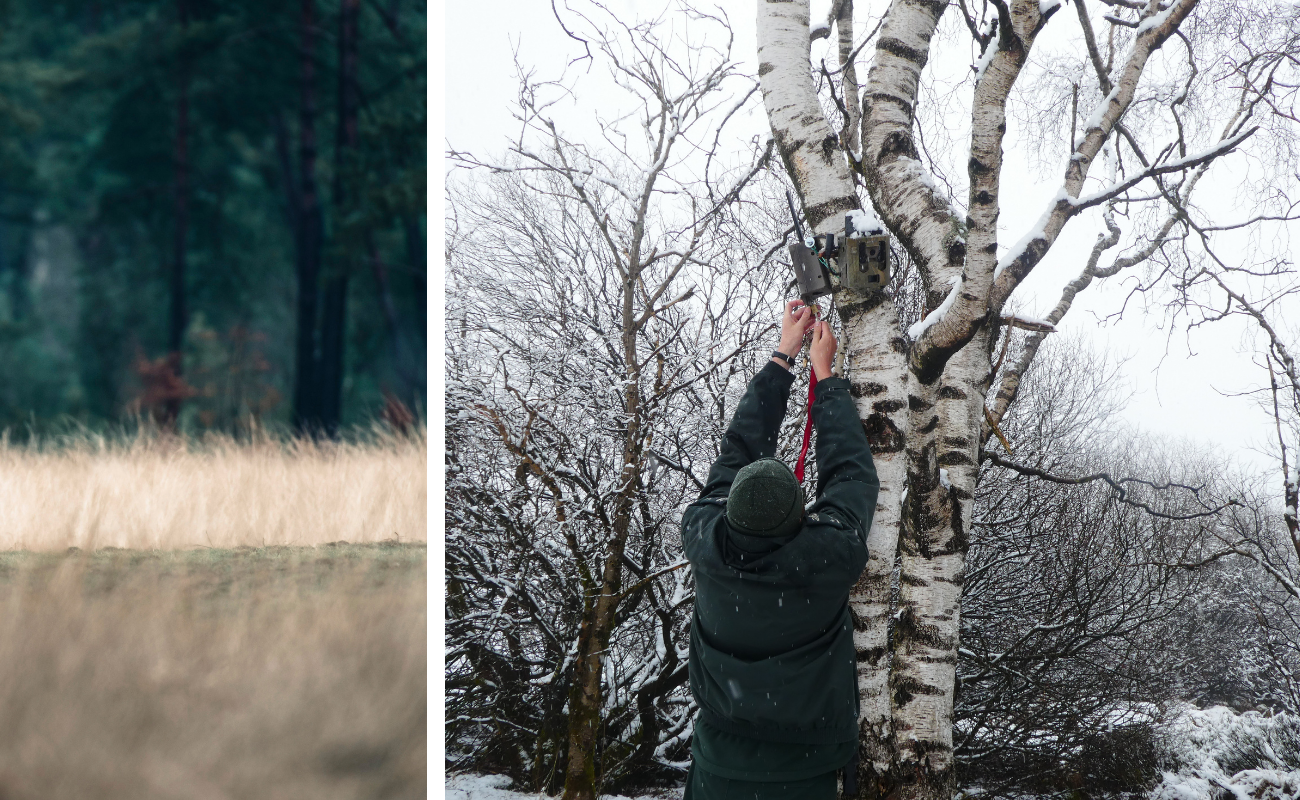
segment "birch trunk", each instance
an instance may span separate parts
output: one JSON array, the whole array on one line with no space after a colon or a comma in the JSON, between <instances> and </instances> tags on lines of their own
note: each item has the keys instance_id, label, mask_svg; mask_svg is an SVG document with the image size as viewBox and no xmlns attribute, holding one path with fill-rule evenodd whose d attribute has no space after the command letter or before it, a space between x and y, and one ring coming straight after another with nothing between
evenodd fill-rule
<instances>
[{"instance_id":1,"label":"birch trunk","mask_svg":"<svg viewBox=\"0 0 1300 800\"><path fill-rule=\"evenodd\" d=\"M913 135L920 82L937 26L948 4L939 0L892 0L877 40L862 99L861 154L857 164L876 211L917 265L931 318L902 338L891 304L878 297L841 296L844 342L854 394L871 439L882 484L881 501L870 537L870 562L853 597L864 735L863 797L949 798L954 790L952 723L964 564L981 447L987 435L985 404L993 374L992 351L1004 302L1053 243L1069 219L1103 199L1076 203L1093 160L1131 103L1148 58L1176 31L1198 0L1175 0L1167 10L1148 3L1128 57L1101 79L1107 93L1083 132L1040 232L999 264L997 232L1007 101L1039 33L1058 6L1036 0L996 1L996 26L986 35L971 29L983 47L971 111L968 213L963 217L929 177ZM848 207L852 189L817 101L809 73L808 3L759 0L760 75L774 136L815 229L831 229L834 211ZM891 640L889 594L893 537L898 537L899 607ZM846 49L853 36L842 27L839 42L846 94L856 80ZM994 422L1014 397L1016 386L1003 384L995 407ZM831 11L836 22L851 26L851 0ZM1034 355L1032 345L1015 368L1017 378ZM844 105L851 119L856 107L847 95ZM840 136L840 146L852 149L852 137ZM1109 236L1098 247L1114 246ZM906 500L900 503L905 474Z\"/></svg>"},{"instance_id":2,"label":"birch trunk","mask_svg":"<svg viewBox=\"0 0 1300 800\"><path fill-rule=\"evenodd\" d=\"M809 69L809 0L759 0L757 21L759 73L763 98L778 151L800 197L809 227L819 233L834 231L841 214L860 207L849 171L838 142L820 107Z\"/></svg>"},{"instance_id":3,"label":"birch trunk","mask_svg":"<svg viewBox=\"0 0 1300 800\"><path fill-rule=\"evenodd\" d=\"M906 340L902 334L892 302L881 291L863 295L846 292L840 303L844 345L851 390L870 443L881 488L868 541L868 563L849 600L855 625L854 640L858 666L857 677L861 705L859 779L862 798L887 797L892 786L895 759L891 708L888 683L890 659L889 635L893 573L897 554L902 506L901 499L906 485L907 399Z\"/></svg>"},{"instance_id":4,"label":"birch trunk","mask_svg":"<svg viewBox=\"0 0 1300 800\"><path fill-rule=\"evenodd\" d=\"M870 440L881 485L880 498L868 540L869 562L849 601L854 620L861 710L860 784L867 796L883 796L887 791L893 756L888 689L890 595L900 519L900 497L905 482L905 343L892 302L882 291L863 293L845 291L839 303L843 329L843 342L854 396ZM780 155L800 195L809 225L819 233L842 230L842 212L861 207L840 144L819 107L809 71L809 2L760 2L758 24L760 73L764 100ZM847 57L844 40L851 37L852 4L847 0L838 15L842 57ZM851 111L857 108L856 77L846 68L846 102Z\"/></svg>"}]
</instances>

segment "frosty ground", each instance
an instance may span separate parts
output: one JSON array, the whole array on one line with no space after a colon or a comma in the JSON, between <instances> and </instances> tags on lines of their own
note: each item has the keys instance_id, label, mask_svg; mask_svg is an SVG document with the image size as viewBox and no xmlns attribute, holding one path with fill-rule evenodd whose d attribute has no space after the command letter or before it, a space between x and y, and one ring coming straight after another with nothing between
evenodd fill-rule
<instances>
[{"instance_id":1,"label":"frosty ground","mask_svg":"<svg viewBox=\"0 0 1300 800\"><path fill-rule=\"evenodd\" d=\"M1163 768L1154 787L1137 795L1153 800L1300 800L1300 719L1290 715L1255 711L1237 712L1222 705L1201 709L1188 705L1175 710L1169 722L1155 726L1153 736L1157 760ZM547 797L543 793L514 791L506 775L447 774L445 785L447 800L521 800ZM622 795L601 795L608 800L674 800L681 797L681 790L658 790L628 798ZM986 794L977 787L966 787L958 798L974 798Z\"/></svg>"}]
</instances>

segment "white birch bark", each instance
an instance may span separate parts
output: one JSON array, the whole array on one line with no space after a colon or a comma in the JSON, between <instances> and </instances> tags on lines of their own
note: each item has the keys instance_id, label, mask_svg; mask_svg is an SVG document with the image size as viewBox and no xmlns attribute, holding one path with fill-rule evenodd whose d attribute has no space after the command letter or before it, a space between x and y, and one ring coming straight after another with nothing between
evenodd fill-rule
<instances>
[{"instance_id":1,"label":"white birch bark","mask_svg":"<svg viewBox=\"0 0 1300 800\"><path fill-rule=\"evenodd\" d=\"M881 291L855 297L847 292L840 303L843 334L851 391L868 436L881 488L868 541L869 561L849 600L855 623L854 640L858 665L858 684L861 706L861 750L859 778L866 797L888 792L877 791L887 784L895 760L891 705L888 688L890 656L889 633L892 581L900 531L903 493L906 485L907 377L906 362L907 342L902 333L893 304Z\"/></svg>"},{"instance_id":2,"label":"white birch bark","mask_svg":"<svg viewBox=\"0 0 1300 800\"><path fill-rule=\"evenodd\" d=\"M759 72L762 94L777 148L800 197L809 226L818 233L835 230L842 214L860 207L842 150L820 107L810 73L809 0L759 0L757 25Z\"/></svg>"},{"instance_id":3,"label":"white birch bark","mask_svg":"<svg viewBox=\"0 0 1300 800\"><path fill-rule=\"evenodd\" d=\"M843 346L856 402L870 439L882 491L868 540L869 562L849 601L855 622L854 640L858 658L858 683L862 707L860 777L862 787L879 786L893 762L888 684L890 592L900 521L900 499L905 479L905 355L907 346L892 303L882 291L862 293L845 291L838 302L843 322ZM764 99L777 147L798 190L810 225L819 233L842 230L842 213L860 207L838 138L833 134L818 104L809 72L808 2L760 2L758 23L760 74ZM852 0L845 0L839 11L841 57L846 57L851 36ZM846 102L852 116L857 107L856 77L850 65L845 67Z\"/></svg>"},{"instance_id":4,"label":"white birch bark","mask_svg":"<svg viewBox=\"0 0 1300 800\"><path fill-rule=\"evenodd\" d=\"M950 797L955 788L951 729L965 553L981 447L987 434L985 403L993 373L991 352L1003 303L1055 240L1065 223L1088 205L1076 202L1091 164L1131 102L1148 59L1175 31L1198 0L1176 0L1169 10L1150 3L1105 100L1086 126L1066 173L1063 189L1025 248L998 261L997 225L1007 100L1040 30L1059 6L1031 0L995 1L999 21L981 63L972 110L969 213L963 220L925 172L912 134L920 79L945 2L938 0L892 0L878 39L863 95L860 169L877 213L918 265L932 315L915 330L911 344L889 347L898 331L886 303L844 297L845 346L855 397L872 438L883 489L871 538L871 563L853 598L863 704L863 732L879 746L865 754L880 783L863 787L863 795L931 799ZM775 136L813 224L838 227L821 208L850 192L838 192L840 163L828 153L832 140L808 77L807 3L759 0L760 72ZM887 538L899 532L900 602L892 642L883 623L889 618ZM906 503L889 491L906 471ZM880 667L891 664L887 694ZM893 357L906 350L906 370ZM894 750L883 747L892 731Z\"/></svg>"},{"instance_id":5,"label":"white birch bark","mask_svg":"<svg viewBox=\"0 0 1300 800\"><path fill-rule=\"evenodd\" d=\"M880 33L863 96L862 164L873 205L883 221L917 263L929 294L929 306L938 305L950 277L959 274L965 257L965 242L961 232L961 221L944 195L928 179L911 132L921 73L928 60L931 39L947 3L933 0L892 0ZM943 285L939 296L934 296L932 286Z\"/></svg>"},{"instance_id":6,"label":"white birch bark","mask_svg":"<svg viewBox=\"0 0 1300 800\"><path fill-rule=\"evenodd\" d=\"M977 471L984 402L990 370L988 344L991 336L987 300L997 263L997 226L1006 101L1042 22L1037 3L1020 0L1012 10L1001 7L997 34L987 47L984 69L977 80L973 102L967 251L951 304L937 321L922 330L910 353L912 426L908 451L909 499L900 551L900 605L891 688L894 727L898 741L899 797L947 797L954 791L952 722L963 572Z\"/></svg>"}]
</instances>

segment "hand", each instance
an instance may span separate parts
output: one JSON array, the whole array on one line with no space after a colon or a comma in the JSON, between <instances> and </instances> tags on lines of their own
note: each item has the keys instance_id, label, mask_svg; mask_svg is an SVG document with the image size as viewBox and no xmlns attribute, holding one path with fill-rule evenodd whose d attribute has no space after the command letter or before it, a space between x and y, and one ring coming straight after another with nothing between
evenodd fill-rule
<instances>
[{"instance_id":1,"label":"hand","mask_svg":"<svg viewBox=\"0 0 1300 800\"><path fill-rule=\"evenodd\" d=\"M837 349L837 342L832 331L830 323L825 321L818 321L813 329L810 351L810 359L815 375L819 381L824 380L832 376L832 365Z\"/></svg>"},{"instance_id":2,"label":"hand","mask_svg":"<svg viewBox=\"0 0 1300 800\"><path fill-rule=\"evenodd\" d=\"M794 358L802 349L804 335L813 324L814 318L812 311L800 300L790 300L786 305L781 324L781 333L779 351Z\"/></svg>"}]
</instances>

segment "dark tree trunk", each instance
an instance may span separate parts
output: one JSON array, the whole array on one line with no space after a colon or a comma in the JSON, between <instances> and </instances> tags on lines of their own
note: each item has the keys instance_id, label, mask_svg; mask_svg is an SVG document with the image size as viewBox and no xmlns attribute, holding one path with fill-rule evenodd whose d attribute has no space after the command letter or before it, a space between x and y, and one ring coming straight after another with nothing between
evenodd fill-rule
<instances>
[{"instance_id":1,"label":"dark tree trunk","mask_svg":"<svg viewBox=\"0 0 1300 800\"><path fill-rule=\"evenodd\" d=\"M190 120L189 95L190 67L187 42L182 41L177 64L177 83L176 116L173 159L173 196L174 218L169 284L170 306L168 338L168 358L179 378L182 362L181 353L188 321L188 310L186 300L186 249L190 212ZM180 398L173 398L165 401L162 424L169 428L174 427L180 411ZM187 33L190 20L189 0L178 0L178 23L183 37Z\"/></svg>"},{"instance_id":2,"label":"dark tree trunk","mask_svg":"<svg viewBox=\"0 0 1300 800\"><path fill-rule=\"evenodd\" d=\"M423 389L423 382L418 374L418 367L406 346L406 339L402 332L400 318L392 294L387 267L375 244L373 235L366 233L366 250L382 308L388 327L393 346L394 368L404 385L401 397L404 403L410 408L416 408L417 389Z\"/></svg>"},{"instance_id":3,"label":"dark tree trunk","mask_svg":"<svg viewBox=\"0 0 1300 800\"><path fill-rule=\"evenodd\" d=\"M323 225L315 175L317 152L315 128L316 117L315 28L315 0L301 0L300 33L299 134L299 174L296 186L289 186L290 202L298 204L293 217L296 222L295 238L297 287L298 291L293 420L298 432L316 433L321 427L316 344L316 332Z\"/></svg>"},{"instance_id":4,"label":"dark tree trunk","mask_svg":"<svg viewBox=\"0 0 1300 800\"><path fill-rule=\"evenodd\" d=\"M332 437L338 432L342 409L342 389L346 343L346 306L348 282L348 275L340 269L339 273L330 277L325 288L322 315L321 348L322 358L319 366L321 430Z\"/></svg>"},{"instance_id":5,"label":"dark tree trunk","mask_svg":"<svg viewBox=\"0 0 1300 800\"><path fill-rule=\"evenodd\" d=\"M427 348L427 274L425 238L420 229L418 220L412 216L403 216L402 223L404 228L408 262L413 278L414 292L419 314L418 321L418 328L422 344Z\"/></svg>"},{"instance_id":6,"label":"dark tree trunk","mask_svg":"<svg viewBox=\"0 0 1300 800\"><path fill-rule=\"evenodd\" d=\"M359 0L343 0L339 15L339 48L338 127L336 141L334 196L336 227L341 227L355 201L355 170L349 162L355 158L358 141L357 123L358 93L357 81ZM346 309L348 285L352 264L352 237L345 234L336 250L338 254L325 287L321 334L321 360L319 377L322 427L327 434L334 435L338 430L342 413L342 387L345 363L347 318Z\"/></svg>"}]
</instances>

